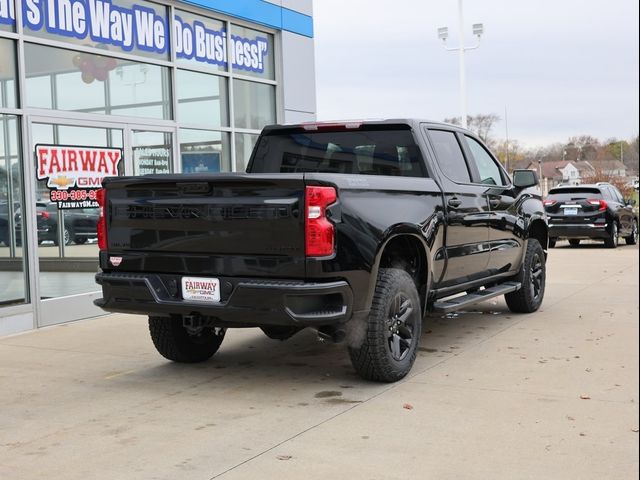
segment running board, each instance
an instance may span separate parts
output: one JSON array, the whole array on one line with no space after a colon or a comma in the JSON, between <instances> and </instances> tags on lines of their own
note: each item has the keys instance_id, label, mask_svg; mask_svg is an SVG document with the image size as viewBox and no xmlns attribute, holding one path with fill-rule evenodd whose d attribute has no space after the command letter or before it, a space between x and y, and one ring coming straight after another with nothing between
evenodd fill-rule
<instances>
[{"instance_id":1,"label":"running board","mask_svg":"<svg viewBox=\"0 0 640 480\"><path fill-rule=\"evenodd\" d=\"M435 302L432 307L432 312L443 313L449 313L474 304L502 295L516 291L521 288L521 283L517 282L506 282L495 286L447 300L439 301Z\"/></svg>"}]
</instances>

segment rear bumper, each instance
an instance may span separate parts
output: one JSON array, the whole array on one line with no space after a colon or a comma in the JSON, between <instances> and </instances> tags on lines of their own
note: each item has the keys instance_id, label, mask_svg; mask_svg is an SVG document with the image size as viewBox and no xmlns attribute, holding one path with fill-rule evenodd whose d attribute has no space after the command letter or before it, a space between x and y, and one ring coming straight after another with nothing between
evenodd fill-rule
<instances>
[{"instance_id":1,"label":"rear bumper","mask_svg":"<svg viewBox=\"0 0 640 480\"><path fill-rule=\"evenodd\" d=\"M353 302L353 293L347 281L336 281L324 283L311 283L299 281L220 277L221 302L217 303L190 301L184 300L180 291L181 279L179 275L121 273L97 273L96 282L102 286L103 298L93 301L97 306L111 312L166 316L175 315L197 315L215 319L216 324L223 326L249 327L273 325L288 326L318 326L344 322L351 317Z\"/></svg>"},{"instance_id":2,"label":"rear bumper","mask_svg":"<svg viewBox=\"0 0 640 480\"><path fill-rule=\"evenodd\" d=\"M549 223L549 238L576 238L580 239L584 238L601 239L605 239L609 237L608 224L602 223L578 224L557 224Z\"/></svg>"}]
</instances>

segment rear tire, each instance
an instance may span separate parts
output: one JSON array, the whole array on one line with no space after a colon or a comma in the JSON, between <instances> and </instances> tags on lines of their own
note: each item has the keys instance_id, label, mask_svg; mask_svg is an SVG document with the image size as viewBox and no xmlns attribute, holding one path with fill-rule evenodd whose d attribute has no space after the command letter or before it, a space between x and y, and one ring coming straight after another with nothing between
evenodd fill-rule
<instances>
[{"instance_id":1,"label":"rear tire","mask_svg":"<svg viewBox=\"0 0 640 480\"><path fill-rule=\"evenodd\" d=\"M638 223L635 219L633 222L631 235L627 237L625 237L625 241L627 245L635 245L637 244L638 234Z\"/></svg>"},{"instance_id":2,"label":"rear tire","mask_svg":"<svg viewBox=\"0 0 640 480\"><path fill-rule=\"evenodd\" d=\"M529 238L524 260L519 273L514 279L522 284L521 289L504 295L508 307L512 312L521 313L531 313L539 309L544 297L546 278L546 269L544 252L538 240L533 238Z\"/></svg>"},{"instance_id":3,"label":"rear tire","mask_svg":"<svg viewBox=\"0 0 640 480\"><path fill-rule=\"evenodd\" d=\"M216 334L216 329L209 327L204 327L191 333L183 326L181 318L171 317L153 317L149 316L149 329L152 340L158 352L167 359L182 363L194 363L206 361L217 352L224 338L225 330L220 328Z\"/></svg>"},{"instance_id":4,"label":"rear tire","mask_svg":"<svg viewBox=\"0 0 640 480\"><path fill-rule=\"evenodd\" d=\"M605 239L605 246L608 248L616 248L618 245L619 240L618 231L618 226L615 220L614 220L611 225L610 231L609 233L609 237Z\"/></svg>"},{"instance_id":5,"label":"rear tire","mask_svg":"<svg viewBox=\"0 0 640 480\"><path fill-rule=\"evenodd\" d=\"M413 279L406 271L398 269L380 269L370 312L366 320L366 334L362 345L358 348L348 348L352 364L360 376L365 379L383 382L395 382L407 375L414 363L421 334L422 312L419 296Z\"/></svg>"},{"instance_id":6,"label":"rear tire","mask_svg":"<svg viewBox=\"0 0 640 480\"><path fill-rule=\"evenodd\" d=\"M572 247L576 247L580 245L580 239L569 239L569 243Z\"/></svg>"}]
</instances>

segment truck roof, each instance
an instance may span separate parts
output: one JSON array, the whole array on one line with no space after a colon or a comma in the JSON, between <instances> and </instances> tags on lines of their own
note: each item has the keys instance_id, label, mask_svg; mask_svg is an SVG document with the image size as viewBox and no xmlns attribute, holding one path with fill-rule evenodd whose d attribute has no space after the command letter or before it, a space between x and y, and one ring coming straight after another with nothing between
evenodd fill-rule
<instances>
[{"instance_id":1,"label":"truck roof","mask_svg":"<svg viewBox=\"0 0 640 480\"><path fill-rule=\"evenodd\" d=\"M338 128L351 129L358 129L364 126L379 125L406 125L413 129L418 127L422 124L428 124L432 126L440 126L465 132L473 133L472 132L459 126L442 122L424 119L406 118L390 119L364 119L342 120L295 123L289 124L276 124L265 126L263 130L264 133L274 133L279 131L302 130L314 130Z\"/></svg>"}]
</instances>

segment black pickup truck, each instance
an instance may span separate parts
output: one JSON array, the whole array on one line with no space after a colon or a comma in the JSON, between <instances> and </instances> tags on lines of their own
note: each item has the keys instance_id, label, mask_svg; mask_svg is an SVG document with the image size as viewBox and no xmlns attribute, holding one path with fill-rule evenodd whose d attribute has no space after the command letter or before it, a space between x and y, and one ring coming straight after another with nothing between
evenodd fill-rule
<instances>
[{"instance_id":1,"label":"black pickup truck","mask_svg":"<svg viewBox=\"0 0 640 480\"><path fill-rule=\"evenodd\" d=\"M324 338L347 342L354 369L364 378L380 381L397 381L410 371L415 359L423 318L428 311L446 313L503 294L511 311L526 313L536 311L544 298L548 226L534 171L516 171L511 179L484 144L470 132L450 125L416 120L381 121L266 127L257 142L246 173L186 174L107 178L100 193L101 216L98 225L101 271L96 277L104 296L95 303L107 311L149 315L150 334L158 352L178 363L206 361L218 350L228 327L259 327L271 338L283 340L310 326Z\"/></svg>"}]
</instances>

